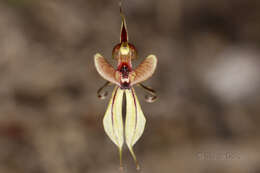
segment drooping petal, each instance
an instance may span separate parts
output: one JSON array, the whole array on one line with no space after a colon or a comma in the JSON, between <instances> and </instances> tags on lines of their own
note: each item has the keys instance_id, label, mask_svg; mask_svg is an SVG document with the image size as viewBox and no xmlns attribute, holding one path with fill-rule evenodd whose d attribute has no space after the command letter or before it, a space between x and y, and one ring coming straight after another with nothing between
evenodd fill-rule
<instances>
[{"instance_id":1,"label":"drooping petal","mask_svg":"<svg viewBox=\"0 0 260 173\"><path fill-rule=\"evenodd\" d=\"M142 82L146 80L152 76L156 68L157 64L157 59L155 55L149 55L149 56L145 58L145 59L134 71L134 78L132 82L131 80L131 83L132 85Z\"/></svg>"},{"instance_id":2,"label":"drooping petal","mask_svg":"<svg viewBox=\"0 0 260 173\"><path fill-rule=\"evenodd\" d=\"M139 168L139 166L135 155L133 149L134 144L137 142L143 133L145 126L146 120L142 111L138 100L136 96L135 92L133 88L132 88L128 90L125 90L126 96L126 111L125 130L125 139L128 147L136 163L137 167L138 170Z\"/></svg>"},{"instance_id":3,"label":"drooping petal","mask_svg":"<svg viewBox=\"0 0 260 173\"><path fill-rule=\"evenodd\" d=\"M121 89L117 86L116 86L112 94L112 96L107 109L105 115L103 119L103 125L106 133L113 142L117 145L119 149L120 161L120 165L122 165L121 157L122 155L122 148L124 141L123 130L122 111L122 105L124 90Z\"/></svg>"},{"instance_id":4,"label":"drooping petal","mask_svg":"<svg viewBox=\"0 0 260 173\"><path fill-rule=\"evenodd\" d=\"M116 77L116 71L106 60L103 56L98 53L94 55L94 58L95 66L99 74L106 80L110 82L115 84L119 85L121 84L117 81L115 75Z\"/></svg>"}]
</instances>

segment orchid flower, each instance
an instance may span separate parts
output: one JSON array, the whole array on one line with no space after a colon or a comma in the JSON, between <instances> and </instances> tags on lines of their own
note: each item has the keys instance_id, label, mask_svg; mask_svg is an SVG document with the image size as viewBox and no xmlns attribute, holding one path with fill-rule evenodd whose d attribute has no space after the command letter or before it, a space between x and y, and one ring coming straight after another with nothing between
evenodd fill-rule
<instances>
[{"instance_id":1,"label":"orchid flower","mask_svg":"<svg viewBox=\"0 0 260 173\"><path fill-rule=\"evenodd\" d=\"M152 102L157 98L154 90L140 83L144 81L152 76L157 66L157 59L155 55L150 55L145 58L142 63L138 65L134 70L132 67L132 60L137 59L137 53L134 45L128 42L128 35L125 18L120 7L120 12L122 20L120 35L120 43L113 48L112 57L117 60L117 69L113 68L100 53L94 55L95 66L98 72L107 81L98 91L98 95L102 100L107 94L100 94L103 89L110 84L114 84L116 85L114 89L108 106L103 119L103 125L106 133L113 142L119 148L120 166L122 169L122 148L125 141L136 164L136 169L141 169L138 163L134 152L133 147L142 135L144 130L146 121L134 89L133 86L138 85L145 89L151 96L146 98L148 102ZM125 123L123 123L122 112L123 95L126 94L126 114Z\"/></svg>"}]
</instances>

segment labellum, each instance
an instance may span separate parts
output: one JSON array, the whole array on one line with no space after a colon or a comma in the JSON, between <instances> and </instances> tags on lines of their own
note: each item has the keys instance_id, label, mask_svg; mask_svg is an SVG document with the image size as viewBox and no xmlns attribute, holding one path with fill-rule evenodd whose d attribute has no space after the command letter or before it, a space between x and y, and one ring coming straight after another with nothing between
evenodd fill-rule
<instances>
[{"instance_id":1,"label":"labellum","mask_svg":"<svg viewBox=\"0 0 260 173\"><path fill-rule=\"evenodd\" d=\"M120 162L120 166L122 169L122 148L125 141L136 164L136 169L141 169L138 163L134 152L133 147L143 133L145 126L146 120L142 111L133 86L136 85L140 86L148 92L151 96L146 96L147 102L152 102L157 98L154 90L140 83L152 77L157 65L157 59L155 55L150 55L145 58L142 63L138 65L136 69L132 69L132 61L138 57L134 45L128 42L128 35L125 18L120 7L120 12L122 19L120 38L120 43L114 46L112 53L113 58L117 60L117 68L113 68L100 53L94 55L95 66L98 72L107 81L98 91L98 97L102 99L106 98L107 92L101 94L101 91L110 84L115 84L115 87L103 120L103 125L106 133L109 137L117 146L119 150ZM125 123L123 123L122 112L123 95L126 94L126 114Z\"/></svg>"}]
</instances>

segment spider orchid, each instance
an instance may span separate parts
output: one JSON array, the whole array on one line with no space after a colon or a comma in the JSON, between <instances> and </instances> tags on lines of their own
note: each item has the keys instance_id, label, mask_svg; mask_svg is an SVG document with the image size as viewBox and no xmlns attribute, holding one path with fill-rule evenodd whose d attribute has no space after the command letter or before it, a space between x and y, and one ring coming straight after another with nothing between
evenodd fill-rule
<instances>
[{"instance_id":1,"label":"spider orchid","mask_svg":"<svg viewBox=\"0 0 260 173\"><path fill-rule=\"evenodd\" d=\"M136 169L141 169L137 161L133 148L134 144L138 141L144 131L146 120L142 111L133 86L137 84L147 91L151 95L146 97L146 101L153 102L156 98L155 91L149 87L140 84L152 76L157 66L157 59L155 55L150 55L135 69L132 68L132 60L137 59L137 53L134 45L128 42L128 35L125 18L120 7L120 12L122 19L120 38L120 43L113 48L112 57L118 61L117 68L115 69L109 64L103 56L98 53L94 55L95 66L98 72L107 81L98 91L98 98L104 99L108 92L101 94L101 91L110 84L114 84L116 85L114 89L107 109L103 119L103 125L106 133L112 141L116 144L119 149L120 164L120 168L122 168L122 149L124 141L125 141L136 164ZM122 116L122 103L124 93L126 96L126 109L125 128L124 126Z\"/></svg>"}]
</instances>

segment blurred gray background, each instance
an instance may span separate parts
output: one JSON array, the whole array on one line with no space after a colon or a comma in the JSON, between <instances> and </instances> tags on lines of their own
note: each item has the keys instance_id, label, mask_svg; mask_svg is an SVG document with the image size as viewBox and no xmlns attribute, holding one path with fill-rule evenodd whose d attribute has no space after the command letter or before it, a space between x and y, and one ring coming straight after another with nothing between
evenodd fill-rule
<instances>
[{"instance_id":1,"label":"blurred gray background","mask_svg":"<svg viewBox=\"0 0 260 173\"><path fill-rule=\"evenodd\" d=\"M136 155L141 164L143 173L185 173L189 172L198 173L260 173L260 103L260 77L260 1L251 0L125 0L123 7L126 16L130 40L137 48L140 58L133 64L138 65L149 53L157 55L159 62L155 75L145 83L157 90L159 98L154 104L145 103L143 90L137 88L137 93L147 120L146 128L142 137L135 146ZM117 148L106 135L102 126L102 119L109 100L99 100L96 95L96 91L105 82L94 69L93 55L98 52L105 56L112 64L111 53L113 46L119 42L120 21L118 0L76 0L72 1L56 0L0 0L0 173L113 173L118 172L119 161ZM126 172L136 172L134 163L126 147L123 156Z\"/></svg>"}]
</instances>

